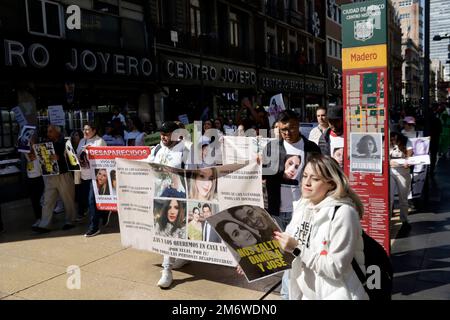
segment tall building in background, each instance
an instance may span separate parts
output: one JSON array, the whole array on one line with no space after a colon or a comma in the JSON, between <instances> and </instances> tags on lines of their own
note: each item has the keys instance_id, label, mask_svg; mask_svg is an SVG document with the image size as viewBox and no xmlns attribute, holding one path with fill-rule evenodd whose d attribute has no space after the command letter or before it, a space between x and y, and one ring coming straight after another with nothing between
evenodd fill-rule
<instances>
[{"instance_id":1,"label":"tall building in background","mask_svg":"<svg viewBox=\"0 0 450 320\"><path fill-rule=\"evenodd\" d=\"M443 39L440 41L431 41L435 35L448 33L450 34L450 0L430 0L430 59L439 59L444 66L444 75L445 81L450 81L450 64L446 63L446 61L450 60L448 56L449 52L448 46L450 45L450 39Z\"/></svg>"},{"instance_id":2,"label":"tall building in background","mask_svg":"<svg viewBox=\"0 0 450 320\"><path fill-rule=\"evenodd\" d=\"M421 59L423 55L423 45L424 33L423 35L424 21L423 8L420 0L393 0L392 2L397 12L401 27L402 37L401 41L402 45L403 66L402 79L402 93L404 105L414 107L419 105L423 92L423 59Z\"/></svg>"}]
</instances>

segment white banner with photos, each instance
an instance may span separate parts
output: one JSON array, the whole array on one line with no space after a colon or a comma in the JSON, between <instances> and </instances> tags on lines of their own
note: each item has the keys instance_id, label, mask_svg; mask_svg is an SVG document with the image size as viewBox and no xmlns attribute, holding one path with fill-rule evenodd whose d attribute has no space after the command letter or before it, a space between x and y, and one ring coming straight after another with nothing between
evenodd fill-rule
<instances>
[{"instance_id":1,"label":"white banner with photos","mask_svg":"<svg viewBox=\"0 0 450 320\"><path fill-rule=\"evenodd\" d=\"M116 159L118 209L122 244L137 249L155 252L164 255L169 255L173 257L229 266L236 266L236 260L217 234L206 221L207 218L238 203L263 207L261 167L256 162L212 167L195 170L183 170L157 164L152 164L145 161L136 161L124 159Z\"/></svg>"}]
</instances>

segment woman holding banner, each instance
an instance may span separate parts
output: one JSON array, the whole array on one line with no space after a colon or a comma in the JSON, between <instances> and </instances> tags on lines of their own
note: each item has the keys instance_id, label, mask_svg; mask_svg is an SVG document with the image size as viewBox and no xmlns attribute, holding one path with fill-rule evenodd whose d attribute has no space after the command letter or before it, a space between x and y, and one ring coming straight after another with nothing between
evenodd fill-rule
<instances>
[{"instance_id":1,"label":"woman holding banner","mask_svg":"<svg viewBox=\"0 0 450 320\"><path fill-rule=\"evenodd\" d=\"M286 290L286 278L289 282L289 299L294 300L301 299L305 300L330 299L367 300L368 296L351 265L354 258L364 271L364 260L362 231L360 219L363 213L363 205L354 191L350 188L348 180L344 173L335 160L328 156L314 155L309 160L302 175L302 197L295 207L292 219L285 232L274 232L274 239L278 240L282 249L288 252L292 252L295 257L288 277L283 278L283 286Z\"/></svg>"}]
</instances>

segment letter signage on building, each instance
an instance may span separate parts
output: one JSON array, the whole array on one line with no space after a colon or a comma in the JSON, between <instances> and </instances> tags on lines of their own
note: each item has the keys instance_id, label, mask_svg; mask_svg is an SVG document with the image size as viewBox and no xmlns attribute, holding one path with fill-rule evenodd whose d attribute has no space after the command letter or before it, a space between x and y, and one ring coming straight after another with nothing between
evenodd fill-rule
<instances>
[{"instance_id":1,"label":"letter signage on building","mask_svg":"<svg viewBox=\"0 0 450 320\"><path fill-rule=\"evenodd\" d=\"M61 50L61 40L57 43L53 40L19 41L11 39L0 39L0 68L4 67L8 70L19 70L28 69L41 70L47 72L50 70L60 73L64 71L76 73L89 73L108 76L115 75L129 77L151 78L154 74L154 69L153 62L147 57L141 57L112 52L108 52L104 50L97 50L90 48L80 48L65 46Z\"/></svg>"},{"instance_id":2,"label":"letter signage on building","mask_svg":"<svg viewBox=\"0 0 450 320\"><path fill-rule=\"evenodd\" d=\"M244 88L255 88L257 83L256 70L252 68L233 65L228 65L207 60L164 56L162 58L162 78L165 83L181 83L185 84L191 82L199 85L203 80L203 85L211 85L219 87Z\"/></svg>"}]
</instances>

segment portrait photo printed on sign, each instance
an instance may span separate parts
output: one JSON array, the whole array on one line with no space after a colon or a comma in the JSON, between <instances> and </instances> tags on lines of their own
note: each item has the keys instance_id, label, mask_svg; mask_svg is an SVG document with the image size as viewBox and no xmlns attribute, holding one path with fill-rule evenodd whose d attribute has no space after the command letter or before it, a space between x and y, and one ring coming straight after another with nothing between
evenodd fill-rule
<instances>
[{"instance_id":1,"label":"portrait photo printed on sign","mask_svg":"<svg viewBox=\"0 0 450 320\"><path fill-rule=\"evenodd\" d=\"M217 204L203 202L193 201L187 201L187 234L189 240L195 240L216 243L220 243L222 242L221 238L214 230L211 226L206 220L213 215L219 212L219 208Z\"/></svg>"},{"instance_id":2,"label":"portrait photo printed on sign","mask_svg":"<svg viewBox=\"0 0 450 320\"><path fill-rule=\"evenodd\" d=\"M18 138L18 152L27 153L29 153L31 149L30 144L31 139L35 133L36 131L36 127L34 126L24 125Z\"/></svg>"},{"instance_id":3,"label":"portrait photo printed on sign","mask_svg":"<svg viewBox=\"0 0 450 320\"><path fill-rule=\"evenodd\" d=\"M350 133L350 140L351 147L350 154L350 166L351 172L372 173L382 173L382 156L383 152L382 135L381 133Z\"/></svg>"},{"instance_id":4,"label":"portrait photo printed on sign","mask_svg":"<svg viewBox=\"0 0 450 320\"><path fill-rule=\"evenodd\" d=\"M66 162L69 170L72 171L79 171L81 168L80 164L76 155L76 153L74 149L70 140L69 138L66 142L65 147L65 152Z\"/></svg>"},{"instance_id":5,"label":"portrait photo printed on sign","mask_svg":"<svg viewBox=\"0 0 450 320\"><path fill-rule=\"evenodd\" d=\"M261 279L282 271L289 269L293 260L293 255L283 251L280 247L279 242L273 239L273 231L280 231L279 227L264 209L256 206L246 205L240 205L222 211L210 217L207 220L226 244L233 254L237 262L243 270L246 277L249 282Z\"/></svg>"},{"instance_id":6,"label":"portrait photo printed on sign","mask_svg":"<svg viewBox=\"0 0 450 320\"><path fill-rule=\"evenodd\" d=\"M166 200L156 199L155 198L153 207L154 217L154 234L158 236L181 239L187 239L186 224L186 201L178 199L170 199Z\"/></svg>"},{"instance_id":7,"label":"portrait photo printed on sign","mask_svg":"<svg viewBox=\"0 0 450 320\"><path fill-rule=\"evenodd\" d=\"M218 174L216 168L205 168L203 169L193 170L187 174L188 194L188 198L191 200L207 201L211 201L215 202L218 201Z\"/></svg>"},{"instance_id":8,"label":"portrait photo printed on sign","mask_svg":"<svg viewBox=\"0 0 450 320\"><path fill-rule=\"evenodd\" d=\"M54 175L59 175L59 166L57 160L51 160L49 156L55 155L55 152L53 144L54 143L48 142L46 143L34 144L33 146L36 156L39 160L40 168L41 166L41 171L43 176Z\"/></svg>"},{"instance_id":9,"label":"portrait photo printed on sign","mask_svg":"<svg viewBox=\"0 0 450 320\"><path fill-rule=\"evenodd\" d=\"M155 189L154 197L175 198L186 199L186 185L185 178L183 172L172 171L164 167L159 168L154 166L155 172Z\"/></svg>"},{"instance_id":10,"label":"portrait photo printed on sign","mask_svg":"<svg viewBox=\"0 0 450 320\"><path fill-rule=\"evenodd\" d=\"M94 192L100 196L110 196L109 175L108 170L105 168L98 168L100 169L95 169L95 175L94 188Z\"/></svg>"}]
</instances>

